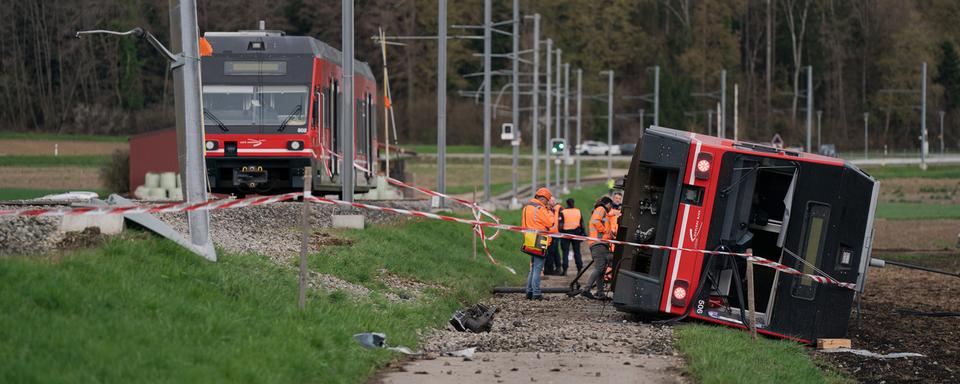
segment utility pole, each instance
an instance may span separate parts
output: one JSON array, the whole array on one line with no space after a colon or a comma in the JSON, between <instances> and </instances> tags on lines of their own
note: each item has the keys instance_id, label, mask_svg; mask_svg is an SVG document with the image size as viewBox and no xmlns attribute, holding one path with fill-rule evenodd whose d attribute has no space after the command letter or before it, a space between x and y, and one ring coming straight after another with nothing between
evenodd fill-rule
<instances>
[{"instance_id":1,"label":"utility pole","mask_svg":"<svg viewBox=\"0 0 960 384\"><path fill-rule=\"evenodd\" d=\"M822 110L818 110L816 111L817 117L817 141L818 147L817 145L818 151L821 146L822 146L821 135L821 124Z\"/></svg>"},{"instance_id":2,"label":"utility pole","mask_svg":"<svg viewBox=\"0 0 960 384\"><path fill-rule=\"evenodd\" d=\"M727 71L722 69L721 74L720 106L721 110L719 114L719 121L718 128L720 133L719 136L721 138L725 138L726 130L726 110L727 112L726 103L726 79Z\"/></svg>"},{"instance_id":3,"label":"utility pole","mask_svg":"<svg viewBox=\"0 0 960 384\"><path fill-rule=\"evenodd\" d=\"M868 140L869 134L868 136L869 128L869 112L865 112L863 115L864 123L864 159L868 159L869 155L868 154L869 143Z\"/></svg>"},{"instance_id":4,"label":"utility pole","mask_svg":"<svg viewBox=\"0 0 960 384\"><path fill-rule=\"evenodd\" d=\"M645 119L645 109L642 109L642 108L638 110L639 119L641 127L641 134L643 130L643 126Z\"/></svg>"},{"instance_id":5,"label":"utility pole","mask_svg":"<svg viewBox=\"0 0 960 384\"><path fill-rule=\"evenodd\" d=\"M178 154L185 195L187 203L196 204L206 201L206 175L203 156L203 128L201 82L196 4L194 0L181 0L177 2L171 2L170 17L171 41L173 52L180 51L179 60L183 65L177 67L171 66L174 78L175 105L177 113ZM189 211L188 216L188 224L192 244L197 252L210 261L217 261L217 254L210 237L209 218L209 211Z\"/></svg>"},{"instance_id":6,"label":"utility pole","mask_svg":"<svg viewBox=\"0 0 960 384\"><path fill-rule=\"evenodd\" d=\"M513 86L511 116L515 137L512 141L512 193L510 206L513 208L519 208L518 197L517 199L518 189L519 148L522 135L521 133L519 117L519 99L520 95L519 84L519 27L520 23L519 14L519 0L513 0L513 9L512 22L513 26L512 35L512 80Z\"/></svg>"},{"instance_id":7,"label":"utility pole","mask_svg":"<svg viewBox=\"0 0 960 384\"><path fill-rule=\"evenodd\" d=\"M446 104L447 98L446 89L447 81L446 77L447 63L447 4L446 0L438 0L438 37L437 110L437 164L438 168L437 189L440 193L446 193L445 186L445 167L446 145ZM439 198L439 207L445 207L445 202L443 198Z\"/></svg>"},{"instance_id":8,"label":"utility pole","mask_svg":"<svg viewBox=\"0 0 960 384\"><path fill-rule=\"evenodd\" d=\"M734 83L734 100L733 123L733 137L734 141L738 140L738 100L739 96L738 91L738 83Z\"/></svg>"},{"instance_id":9,"label":"utility pole","mask_svg":"<svg viewBox=\"0 0 960 384\"><path fill-rule=\"evenodd\" d=\"M555 87L556 101L556 123L554 135L557 138L561 138L561 132L562 126L561 122L562 116L562 104L563 100L562 89L562 73L563 75L562 53L562 49L556 49L556 83ZM554 158L555 170L555 185L557 189L561 189L561 154L559 154L555 160Z\"/></svg>"},{"instance_id":10,"label":"utility pole","mask_svg":"<svg viewBox=\"0 0 960 384\"><path fill-rule=\"evenodd\" d=\"M569 191L568 185L569 173L569 167L568 162L570 150L569 130L570 110L569 106L570 96L569 90L570 86L570 63L564 63L564 96L563 133L563 138L567 141L567 145L564 147L563 160L563 193L568 195Z\"/></svg>"},{"instance_id":11,"label":"utility pole","mask_svg":"<svg viewBox=\"0 0 960 384\"><path fill-rule=\"evenodd\" d=\"M926 116L926 97L927 63L923 61L921 69L921 144L921 163L920 167L923 171L927 169L926 158L928 146L927 141Z\"/></svg>"},{"instance_id":12,"label":"utility pole","mask_svg":"<svg viewBox=\"0 0 960 384\"><path fill-rule=\"evenodd\" d=\"M342 52L343 79L341 113L340 136L344 139L340 141L342 158L341 175L341 197L344 201L352 202L354 194L354 150L353 145L345 145L345 143L354 143L354 114L355 110L354 83L354 0L342 0Z\"/></svg>"},{"instance_id":13,"label":"utility pole","mask_svg":"<svg viewBox=\"0 0 960 384\"><path fill-rule=\"evenodd\" d=\"M614 92L613 88L614 80L614 70L610 70L606 71L602 71L601 74L608 74L608 123L607 142L608 146L607 155L607 178L608 180L612 179L612 152L610 149L612 148L613 124L614 117L613 112L613 100Z\"/></svg>"},{"instance_id":14,"label":"utility pole","mask_svg":"<svg viewBox=\"0 0 960 384\"><path fill-rule=\"evenodd\" d=\"M539 165L539 148L539 100L540 86L539 79L540 55L539 51L540 41L540 13L533 14L534 25L533 50L532 108L531 128L533 133L532 146L532 166L531 189L531 195L534 195L539 183L538 177Z\"/></svg>"},{"instance_id":15,"label":"utility pole","mask_svg":"<svg viewBox=\"0 0 960 384\"><path fill-rule=\"evenodd\" d=\"M546 105L545 118L546 122L545 127L546 138L545 143L545 186L550 189L551 185L551 141L552 135L551 128L552 118L551 114L552 106L552 49L553 41L549 37L546 42L547 45L545 54L546 58L546 85L545 89Z\"/></svg>"},{"instance_id":16,"label":"utility pole","mask_svg":"<svg viewBox=\"0 0 960 384\"><path fill-rule=\"evenodd\" d=\"M945 111L940 110L942 111L939 111L940 123L940 155L943 156L944 154L945 147L944 142L945 137L944 134L944 123Z\"/></svg>"},{"instance_id":17,"label":"utility pole","mask_svg":"<svg viewBox=\"0 0 960 384\"><path fill-rule=\"evenodd\" d=\"M714 118L713 120L714 111L713 109L710 109L706 110L707 115L708 129L708 135L712 136L713 134L713 126Z\"/></svg>"},{"instance_id":18,"label":"utility pole","mask_svg":"<svg viewBox=\"0 0 960 384\"><path fill-rule=\"evenodd\" d=\"M813 153L812 144L812 125L813 103L813 94L812 65L808 65L807 67L806 112L806 148L808 153Z\"/></svg>"},{"instance_id":19,"label":"utility pole","mask_svg":"<svg viewBox=\"0 0 960 384\"><path fill-rule=\"evenodd\" d=\"M483 26L484 36L483 69L483 82L484 86L483 95L483 145L484 149L483 160L483 176L484 194L483 201L487 202L491 200L490 182L490 162L491 140L491 92L492 86L491 73L492 41L491 31L492 27L492 0L484 0L484 22Z\"/></svg>"},{"instance_id":20,"label":"utility pole","mask_svg":"<svg viewBox=\"0 0 960 384\"><path fill-rule=\"evenodd\" d=\"M654 126L660 127L659 126L660 108L659 104L660 100L659 96L660 94L660 66L654 66ZM641 128L643 128L643 122L641 118ZM641 134L643 132L641 129Z\"/></svg>"},{"instance_id":21,"label":"utility pole","mask_svg":"<svg viewBox=\"0 0 960 384\"><path fill-rule=\"evenodd\" d=\"M576 72L577 83L576 120L576 145L574 146L574 150L581 145L582 113L582 69L578 68ZM576 175L575 177L576 181L575 185L578 190L581 186L581 156L579 152L575 153L576 159Z\"/></svg>"}]
</instances>

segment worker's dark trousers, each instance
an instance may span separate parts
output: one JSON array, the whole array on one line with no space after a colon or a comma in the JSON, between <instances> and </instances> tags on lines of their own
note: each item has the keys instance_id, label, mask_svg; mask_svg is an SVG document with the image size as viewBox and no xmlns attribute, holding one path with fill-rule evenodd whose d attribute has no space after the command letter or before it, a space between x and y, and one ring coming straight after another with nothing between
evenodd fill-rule
<instances>
[{"instance_id":1,"label":"worker's dark trousers","mask_svg":"<svg viewBox=\"0 0 960 384\"><path fill-rule=\"evenodd\" d=\"M560 239L554 238L551 242L547 249L547 251L544 270L546 274L550 274L555 273L560 270L561 266L559 251Z\"/></svg>"},{"instance_id":2,"label":"worker's dark trousers","mask_svg":"<svg viewBox=\"0 0 960 384\"><path fill-rule=\"evenodd\" d=\"M581 240L561 239L561 251L562 267L564 272L568 270L569 261L567 256L571 247L573 248L574 258L578 273L583 267L581 248Z\"/></svg>"},{"instance_id":3,"label":"worker's dark trousers","mask_svg":"<svg viewBox=\"0 0 960 384\"><path fill-rule=\"evenodd\" d=\"M604 294L604 286L603 275L607 266L612 262L613 255L609 248L609 246L605 244L595 244L590 247L590 249L593 260L594 270L587 282L586 289L589 291L595 283L597 287L597 295L599 296Z\"/></svg>"}]
</instances>

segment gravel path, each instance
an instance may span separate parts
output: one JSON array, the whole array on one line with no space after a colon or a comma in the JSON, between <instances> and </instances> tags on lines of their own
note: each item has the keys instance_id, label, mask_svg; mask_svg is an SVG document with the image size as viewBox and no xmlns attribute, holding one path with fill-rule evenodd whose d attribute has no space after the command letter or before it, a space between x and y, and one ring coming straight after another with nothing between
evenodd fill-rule
<instances>
[{"instance_id":1,"label":"gravel path","mask_svg":"<svg viewBox=\"0 0 960 384\"><path fill-rule=\"evenodd\" d=\"M391 364L370 381L376 383L521 383L539 382L546 383L674 383L683 381L680 369L682 360L674 350L672 329L637 322L601 302L578 297L572 298L562 295L549 295L545 301L527 301L522 294L496 295L485 303L498 308L492 332L478 334L458 332L450 328L425 332L423 348L426 353L422 358ZM470 359L443 356L443 352L460 350L475 346L477 353ZM542 286L549 287L566 286L572 277L549 277Z\"/></svg>"}]
</instances>

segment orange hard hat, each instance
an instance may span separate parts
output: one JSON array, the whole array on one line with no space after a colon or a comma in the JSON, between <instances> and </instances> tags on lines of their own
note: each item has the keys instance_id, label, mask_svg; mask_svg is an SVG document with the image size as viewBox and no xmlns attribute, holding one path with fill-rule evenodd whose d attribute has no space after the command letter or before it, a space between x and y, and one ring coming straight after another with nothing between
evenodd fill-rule
<instances>
[{"instance_id":1,"label":"orange hard hat","mask_svg":"<svg viewBox=\"0 0 960 384\"><path fill-rule=\"evenodd\" d=\"M544 197L548 200L550 200L553 198L552 194L549 189L545 187L541 187L536 191L535 196L539 197L540 196Z\"/></svg>"}]
</instances>

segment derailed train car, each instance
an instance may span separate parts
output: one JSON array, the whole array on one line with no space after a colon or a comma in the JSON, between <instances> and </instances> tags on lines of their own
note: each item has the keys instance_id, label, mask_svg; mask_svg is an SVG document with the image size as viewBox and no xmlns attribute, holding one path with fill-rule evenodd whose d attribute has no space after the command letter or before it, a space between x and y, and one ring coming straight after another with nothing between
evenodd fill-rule
<instances>
[{"instance_id":1,"label":"derailed train car","mask_svg":"<svg viewBox=\"0 0 960 384\"><path fill-rule=\"evenodd\" d=\"M863 290L870 261L873 226L879 183L861 170L844 160L658 127L648 128L636 148L624 186L624 201L617 239L680 248L744 252L751 248L754 254L810 274L827 275L839 281L856 284L856 290L819 283L808 277L795 276L758 266L754 271L758 333L810 343L819 338L844 337L855 295ZM746 327L746 260L737 257L629 246L617 246L613 304L618 310L653 317L688 317L738 328Z\"/></svg>"}]
</instances>

